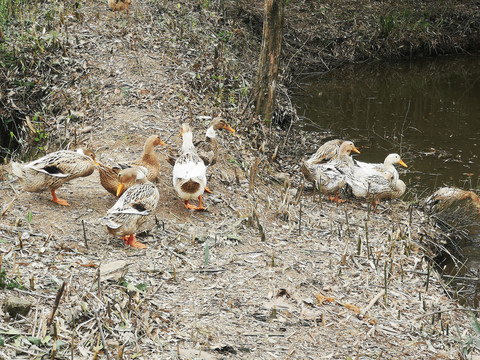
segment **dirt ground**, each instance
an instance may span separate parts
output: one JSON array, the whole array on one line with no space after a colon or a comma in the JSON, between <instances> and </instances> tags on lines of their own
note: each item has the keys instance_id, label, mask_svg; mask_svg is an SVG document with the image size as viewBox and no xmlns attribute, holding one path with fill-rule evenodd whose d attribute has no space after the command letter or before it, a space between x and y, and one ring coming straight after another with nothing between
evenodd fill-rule
<instances>
[{"instance_id":1,"label":"dirt ground","mask_svg":"<svg viewBox=\"0 0 480 360\"><path fill-rule=\"evenodd\" d=\"M217 109L202 91L192 91L189 67L195 60L181 42L171 41L178 28L158 28L152 18L154 2L136 3L129 15L113 16L102 3L84 4L85 21L72 24L77 37L76 46L71 51L83 59L88 72L76 86L89 86L96 100L73 110L83 113L79 120L59 123L57 135L70 140L72 146L89 145L102 163L138 159L145 139L154 132L173 148L180 147L178 132L182 121L192 121L195 137L203 137L211 116L219 113L238 130L236 135L219 133L221 161L208 170L208 187L215 193L205 196L206 212L187 211L172 187L171 166L166 162L167 146L155 149L163 165L159 188L161 196L159 206L138 236L148 247L145 251L125 247L120 239L110 236L98 221L116 200L100 186L98 173L72 181L57 191L58 196L69 200L70 208L51 203L49 193L35 194L24 192L6 166L0 186L0 251L4 282L13 285L0 292L0 302L14 295L31 301L32 307L28 315L12 318L0 307L0 334L5 346L0 346L0 358L11 359L279 359L453 359L474 358L476 335L471 316L450 296L442 279L430 266L428 244L436 238L435 230L421 211L398 200L373 213L364 202L350 199L338 206L318 197L308 186L301 192L300 156L279 154L274 163L252 143L252 132L237 114ZM63 282L66 286L55 312L55 298ZM252 185L251 170L256 158L260 160Z\"/></svg>"}]
</instances>

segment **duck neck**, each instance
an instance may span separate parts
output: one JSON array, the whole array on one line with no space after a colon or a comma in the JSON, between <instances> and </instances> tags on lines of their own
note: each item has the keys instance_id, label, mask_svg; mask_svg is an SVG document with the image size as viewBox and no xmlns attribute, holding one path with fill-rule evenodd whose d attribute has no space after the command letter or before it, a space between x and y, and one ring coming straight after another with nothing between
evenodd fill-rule
<instances>
[{"instance_id":1,"label":"duck neck","mask_svg":"<svg viewBox=\"0 0 480 360\"><path fill-rule=\"evenodd\" d=\"M151 156L154 154L154 147L153 142L149 141L147 141L144 146L143 154L142 156L143 158Z\"/></svg>"},{"instance_id":2,"label":"duck neck","mask_svg":"<svg viewBox=\"0 0 480 360\"><path fill-rule=\"evenodd\" d=\"M209 139L212 139L216 137L216 132L213 126L211 126L207 129L206 134L207 141Z\"/></svg>"},{"instance_id":3,"label":"duck neck","mask_svg":"<svg viewBox=\"0 0 480 360\"><path fill-rule=\"evenodd\" d=\"M139 184L143 184L147 182L148 181L146 177L141 177L143 178L137 179L136 178L135 183Z\"/></svg>"},{"instance_id":4,"label":"duck neck","mask_svg":"<svg viewBox=\"0 0 480 360\"><path fill-rule=\"evenodd\" d=\"M396 173L398 178L398 173L394 165L391 161L388 161L387 158L384 162L384 165L385 169L395 175Z\"/></svg>"},{"instance_id":5,"label":"duck neck","mask_svg":"<svg viewBox=\"0 0 480 360\"><path fill-rule=\"evenodd\" d=\"M340 159L346 163L349 167L353 167L354 163L353 159L350 155L349 153L341 153L339 156Z\"/></svg>"},{"instance_id":6,"label":"duck neck","mask_svg":"<svg viewBox=\"0 0 480 360\"><path fill-rule=\"evenodd\" d=\"M182 135L183 139L182 148L182 152L185 153L193 150L194 149L193 140L193 136L192 132L187 132Z\"/></svg>"}]
</instances>

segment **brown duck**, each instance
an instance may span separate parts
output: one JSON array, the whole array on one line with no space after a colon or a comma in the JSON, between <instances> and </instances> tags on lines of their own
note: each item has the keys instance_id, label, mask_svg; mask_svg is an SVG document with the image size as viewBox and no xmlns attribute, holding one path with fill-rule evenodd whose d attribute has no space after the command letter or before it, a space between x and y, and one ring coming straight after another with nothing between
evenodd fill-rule
<instances>
[{"instance_id":1,"label":"brown duck","mask_svg":"<svg viewBox=\"0 0 480 360\"><path fill-rule=\"evenodd\" d=\"M118 180L118 175L121 170L131 167L137 167L146 173L147 180L153 182L157 181L160 173L160 161L155 153L154 148L159 145L165 145L158 135L151 135L145 142L143 153L141 158L130 163L124 164L120 164L117 166L109 167L102 164L98 164L99 175L102 186L110 193L117 196ZM134 182L125 184L125 190L132 186Z\"/></svg>"},{"instance_id":2,"label":"brown duck","mask_svg":"<svg viewBox=\"0 0 480 360\"><path fill-rule=\"evenodd\" d=\"M108 4L111 10L114 11L115 16L116 18L116 15L117 11L121 11L126 10L127 14L128 12L129 6L131 5L133 1L131 0L108 0Z\"/></svg>"}]
</instances>

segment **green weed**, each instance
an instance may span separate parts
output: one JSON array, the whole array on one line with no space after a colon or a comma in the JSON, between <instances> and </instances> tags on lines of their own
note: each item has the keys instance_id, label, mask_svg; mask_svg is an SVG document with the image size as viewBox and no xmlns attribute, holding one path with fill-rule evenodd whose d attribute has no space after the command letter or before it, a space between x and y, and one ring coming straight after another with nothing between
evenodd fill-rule
<instances>
[{"instance_id":1,"label":"green weed","mask_svg":"<svg viewBox=\"0 0 480 360\"><path fill-rule=\"evenodd\" d=\"M10 290L16 288L22 290L26 290L26 288L21 284L19 279L17 277L16 279L10 278L7 275L6 269L3 266L0 271L0 289L6 289Z\"/></svg>"}]
</instances>

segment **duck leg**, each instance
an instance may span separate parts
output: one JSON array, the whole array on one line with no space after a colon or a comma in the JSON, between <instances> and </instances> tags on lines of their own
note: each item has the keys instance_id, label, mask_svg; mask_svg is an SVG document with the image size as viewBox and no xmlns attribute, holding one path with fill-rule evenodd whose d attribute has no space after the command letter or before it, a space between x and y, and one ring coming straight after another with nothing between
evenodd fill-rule
<instances>
[{"instance_id":1,"label":"duck leg","mask_svg":"<svg viewBox=\"0 0 480 360\"><path fill-rule=\"evenodd\" d=\"M340 203L346 202L346 200L340 199L338 196L338 191L335 192L335 197L331 197L329 193L328 195L328 199L331 201L333 201L337 203L337 205Z\"/></svg>"},{"instance_id":2,"label":"duck leg","mask_svg":"<svg viewBox=\"0 0 480 360\"><path fill-rule=\"evenodd\" d=\"M140 242L136 241L135 233L130 235L127 235L122 238L125 242L125 245L128 245L138 249L146 249L147 247L146 245Z\"/></svg>"},{"instance_id":3,"label":"duck leg","mask_svg":"<svg viewBox=\"0 0 480 360\"><path fill-rule=\"evenodd\" d=\"M66 206L70 206L70 205L66 200L57 198L55 191L55 190L52 189L51 191L52 197L52 201L60 205Z\"/></svg>"},{"instance_id":4,"label":"duck leg","mask_svg":"<svg viewBox=\"0 0 480 360\"><path fill-rule=\"evenodd\" d=\"M197 210L201 211L206 210L206 207L202 206L202 197L201 195L198 197L199 201L199 205L197 206L190 204L188 200L184 200L184 204L187 209L192 210Z\"/></svg>"},{"instance_id":5,"label":"duck leg","mask_svg":"<svg viewBox=\"0 0 480 360\"><path fill-rule=\"evenodd\" d=\"M202 211L206 210L206 206L205 208L202 204L202 195L199 195L198 200L199 200L199 204L196 210L198 210Z\"/></svg>"},{"instance_id":6,"label":"duck leg","mask_svg":"<svg viewBox=\"0 0 480 360\"><path fill-rule=\"evenodd\" d=\"M205 186L204 190L206 193L213 194L213 192Z\"/></svg>"}]
</instances>

